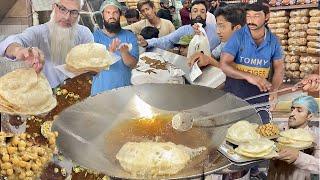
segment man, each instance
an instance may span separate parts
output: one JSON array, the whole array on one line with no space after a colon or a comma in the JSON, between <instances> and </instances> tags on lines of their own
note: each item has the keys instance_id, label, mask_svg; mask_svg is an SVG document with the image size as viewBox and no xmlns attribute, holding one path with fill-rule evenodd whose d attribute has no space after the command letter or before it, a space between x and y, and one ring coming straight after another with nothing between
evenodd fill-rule
<instances>
[{"instance_id":1,"label":"man","mask_svg":"<svg viewBox=\"0 0 320 180\"><path fill-rule=\"evenodd\" d=\"M213 14L215 14L215 12L219 7L223 7L229 5L225 2L220 2L220 0L214 0L210 2L210 8L209 12Z\"/></svg>"},{"instance_id":2,"label":"man","mask_svg":"<svg viewBox=\"0 0 320 180\"><path fill-rule=\"evenodd\" d=\"M136 66L138 58L138 47L137 40L134 34L127 30L122 29L120 25L121 5L117 0L107 0L101 5L100 10L103 16L104 22L104 29L95 31L93 35L95 42L103 44L110 48L109 50L122 58L114 64L110 66L109 70L105 70L97 74L93 79L91 93L91 95L95 95L106 90L130 85L131 73L132 68ZM119 43L125 43L133 45L131 51L128 45Z\"/></svg>"},{"instance_id":3,"label":"man","mask_svg":"<svg viewBox=\"0 0 320 180\"><path fill-rule=\"evenodd\" d=\"M255 3L251 4L248 4L246 12L246 19L247 25L242 28L233 34L224 47L221 54L220 65L221 68L227 76L224 90L231 93L243 99L270 91L277 91L282 83L284 70L283 56L281 46L276 36L271 33L269 29L265 25L266 21L269 17L269 13L268 8L260 3ZM262 103L268 102L269 98L267 95L259 98L254 99L247 101L251 104ZM267 81L271 64L274 68L274 73L271 83ZM267 123L269 120L268 114L260 114L263 123ZM277 95L276 93L269 97L271 101L277 99Z\"/></svg>"},{"instance_id":4,"label":"man","mask_svg":"<svg viewBox=\"0 0 320 180\"><path fill-rule=\"evenodd\" d=\"M288 179L292 180L311 179L311 174L320 174L320 162L319 131L319 127L309 127L308 124L311 119L318 114L319 110L318 104L312 96L300 96L292 101L291 113L287 123L288 127L293 129L302 128L309 131L314 135L315 139L316 147L313 149L309 149L304 151L300 151L296 149L292 148L287 148L281 149L278 157L275 158L279 160L270 161L270 164L268 176L268 179L278 179L282 180Z\"/></svg>"},{"instance_id":5,"label":"man","mask_svg":"<svg viewBox=\"0 0 320 180\"><path fill-rule=\"evenodd\" d=\"M186 36L182 36L176 45L178 45L179 50L179 54L183 56L187 57L188 50L189 44L193 37L193 35L184 35Z\"/></svg>"},{"instance_id":6,"label":"man","mask_svg":"<svg viewBox=\"0 0 320 180\"><path fill-rule=\"evenodd\" d=\"M168 49L173 48L175 43L176 43L180 40L181 36L188 35L192 35L196 32L192 26L196 23L200 23L204 25L203 26L206 32L209 42L210 46L210 50L212 50L220 43L218 37L216 33L216 28L214 25L210 24L206 24L206 13L207 15L205 3L203 0L197 0L192 3L191 8L191 12L190 17L191 21L191 25L185 25L181 27L174 32L166 36L158 38L154 38L146 41L141 36L139 37L138 38L140 45L144 47L158 47L162 49Z\"/></svg>"},{"instance_id":7,"label":"man","mask_svg":"<svg viewBox=\"0 0 320 180\"><path fill-rule=\"evenodd\" d=\"M160 0L160 8L157 13L157 15L159 18L166 19L172 22L172 18L169 8L169 1L167 0Z\"/></svg>"},{"instance_id":8,"label":"man","mask_svg":"<svg viewBox=\"0 0 320 180\"><path fill-rule=\"evenodd\" d=\"M130 25L139 21L140 21L140 16L139 12L135 9L127 9L125 13L125 17L128 25Z\"/></svg>"},{"instance_id":9,"label":"man","mask_svg":"<svg viewBox=\"0 0 320 180\"><path fill-rule=\"evenodd\" d=\"M181 21L182 25L186 25L191 24L190 15L190 9L189 11L190 5L190 0L181 0L182 5L183 5L182 9L180 9L179 14L180 12Z\"/></svg>"},{"instance_id":10,"label":"man","mask_svg":"<svg viewBox=\"0 0 320 180\"><path fill-rule=\"evenodd\" d=\"M136 34L140 34L141 31L144 27L151 26L158 28L159 32L159 37L165 36L165 35L169 34L175 30L174 26L171 21L165 19L159 18L156 14L156 10L153 2L149 0L139 0L137 4L137 8L146 19L140 20L142 21L137 22L123 28L130 30Z\"/></svg>"},{"instance_id":11,"label":"man","mask_svg":"<svg viewBox=\"0 0 320 180\"><path fill-rule=\"evenodd\" d=\"M65 63L65 57L71 48L79 44L93 42L93 37L90 31L87 27L78 24L79 18L79 12L82 7L83 3L81 0L55 0L52 6L53 11L52 12L50 21L44 24L35 26L28 28L20 34L9 36L7 39L0 43L0 55L5 56L11 59L15 59L25 61L31 63L36 70L40 71L43 66L43 71L52 88L56 87L64 81L67 77L54 67ZM44 58L45 64L43 65L43 60Z\"/></svg>"},{"instance_id":12,"label":"man","mask_svg":"<svg viewBox=\"0 0 320 180\"><path fill-rule=\"evenodd\" d=\"M159 30L157 28L149 26L148 26L144 28L143 28L140 34L144 39L148 39L157 38L159 37Z\"/></svg>"},{"instance_id":13,"label":"man","mask_svg":"<svg viewBox=\"0 0 320 180\"><path fill-rule=\"evenodd\" d=\"M221 42L220 45L215 48L212 52L212 56L210 57L207 56L200 52L196 53L189 58L188 63L192 67L194 63L198 61L198 65L199 67L203 67L208 65L212 65L218 67L219 67L220 55L223 48L225 44L235 31L236 31L246 24L245 17L245 13L244 9L236 5L229 5L224 7L218 8L215 14L217 21L217 33Z\"/></svg>"}]
</instances>

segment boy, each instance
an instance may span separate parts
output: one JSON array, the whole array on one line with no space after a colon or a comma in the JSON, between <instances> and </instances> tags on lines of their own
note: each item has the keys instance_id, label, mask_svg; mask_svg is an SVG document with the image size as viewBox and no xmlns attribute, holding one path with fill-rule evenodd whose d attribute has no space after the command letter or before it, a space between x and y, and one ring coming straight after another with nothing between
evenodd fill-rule
<instances>
[{"instance_id":1,"label":"boy","mask_svg":"<svg viewBox=\"0 0 320 180\"><path fill-rule=\"evenodd\" d=\"M220 54L225 44L235 31L239 29L244 25L246 24L245 15L245 10L239 6L237 5L227 5L227 6L216 9L215 16L217 20L217 33L221 42L219 46L212 50L212 55L211 57L207 56L200 52L194 54L189 60L188 64L191 66L197 61L198 61L198 66L201 67L209 65L209 64L214 66L219 67L219 64Z\"/></svg>"}]
</instances>

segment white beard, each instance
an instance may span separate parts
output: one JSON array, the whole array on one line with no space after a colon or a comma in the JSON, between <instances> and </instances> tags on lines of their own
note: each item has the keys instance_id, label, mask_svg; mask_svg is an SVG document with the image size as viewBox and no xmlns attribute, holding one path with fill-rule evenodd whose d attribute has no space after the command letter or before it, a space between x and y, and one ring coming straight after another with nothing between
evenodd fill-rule
<instances>
[{"instance_id":1,"label":"white beard","mask_svg":"<svg viewBox=\"0 0 320 180\"><path fill-rule=\"evenodd\" d=\"M68 53L75 45L76 23L69 28L63 28L58 25L60 24L55 23L54 20L54 10L51 15L51 18L48 24L49 25L50 37L51 42L50 44L51 56L51 60L53 64L58 65L65 64L65 59Z\"/></svg>"}]
</instances>

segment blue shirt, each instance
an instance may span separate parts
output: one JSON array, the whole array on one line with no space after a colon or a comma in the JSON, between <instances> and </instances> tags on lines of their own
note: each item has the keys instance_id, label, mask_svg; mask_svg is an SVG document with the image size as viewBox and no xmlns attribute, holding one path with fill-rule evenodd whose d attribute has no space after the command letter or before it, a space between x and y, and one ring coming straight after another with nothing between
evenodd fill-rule
<instances>
[{"instance_id":1,"label":"blue shirt","mask_svg":"<svg viewBox=\"0 0 320 180\"><path fill-rule=\"evenodd\" d=\"M101 92L115 88L131 85L131 68L124 64L122 57L121 59L114 64L109 67L109 70L105 70L101 72L94 76L92 84L91 95L95 95ZM131 32L127 30L122 29L116 36L112 37L107 36L102 30L98 29L93 34L95 42L103 44L108 48L110 43L112 43L113 39L118 38L121 42L119 43L127 43L132 44L132 49L129 53L137 60L139 55L138 52L138 46L136 36ZM116 55L121 56L118 49L115 53Z\"/></svg>"},{"instance_id":2,"label":"blue shirt","mask_svg":"<svg viewBox=\"0 0 320 180\"><path fill-rule=\"evenodd\" d=\"M267 30L264 41L258 46L257 46L252 37L248 26L244 26L239 30L235 32L232 36L227 42L222 51L233 55L235 59L236 69L256 75L264 78L268 78L269 73L271 65L274 60L283 60L283 55L281 46L276 36L272 34L269 30Z\"/></svg>"},{"instance_id":3,"label":"blue shirt","mask_svg":"<svg viewBox=\"0 0 320 180\"><path fill-rule=\"evenodd\" d=\"M166 50L174 47L174 44L178 43L178 42L182 36L187 35L192 35L194 34L194 30L192 26L190 25L186 25L182 26L175 31L165 36L158 38L154 38L147 40L148 43L148 47L157 47ZM205 28L204 28L207 34L210 46L210 51L211 51L216 47L219 45L220 41L216 32L216 26L213 24L207 24Z\"/></svg>"},{"instance_id":4,"label":"blue shirt","mask_svg":"<svg viewBox=\"0 0 320 180\"><path fill-rule=\"evenodd\" d=\"M51 47L50 43L51 43L50 35L48 23L38 25L27 28L22 33L13 35L10 36L1 42L0 43L0 56L4 56L7 48L11 43L17 43L25 47L36 47L40 49L44 54L45 59L45 63L43 69L43 71L50 84L51 87L54 88L61 84L64 80L68 78L68 77L54 67L60 64L54 64L51 55ZM76 31L74 42L75 45L83 44L93 42L93 37L91 31L86 27L79 24L75 25Z\"/></svg>"}]
</instances>

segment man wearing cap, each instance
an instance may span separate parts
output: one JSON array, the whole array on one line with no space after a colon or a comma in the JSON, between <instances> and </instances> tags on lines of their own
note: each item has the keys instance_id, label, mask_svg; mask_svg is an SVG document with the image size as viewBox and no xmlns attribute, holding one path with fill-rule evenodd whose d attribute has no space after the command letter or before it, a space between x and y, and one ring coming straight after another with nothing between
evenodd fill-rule
<instances>
[{"instance_id":1,"label":"man wearing cap","mask_svg":"<svg viewBox=\"0 0 320 180\"><path fill-rule=\"evenodd\" d=\"M26 29L20 34L10 36L0 43L0 56L6 56L7 58L25 61L33 66L38 72L42 69L52 88L56 87L68 78L68 77L54 67L65 63L65 58L68 52L76 45L93 42L93 38L92 34L88 28L78 24L80 18L79 13L83 5L83 0L54 0L52 7L53 10L50 17L50 21L44 24L33 26Z\"/></svg>"},{"instance_id":2,"label":"man wearing cap","mask_svg":"<svg viewBox=\"0 0 320 180\"><path fill-rule=\"evenodd\" d=\"M162 7L158 10L157 15L159 18L166 19L172 22L172 18L169 8L169 1L167 0L160 0L160 7Z\"/></svg>"},{"instance_id":3,"label":"man wearing cap","mask_svg":"<svg viewBox=\"0 0 320 180\"><path fill-rule=\"evenodd\" d=\"M136 66L138 58L138 47L137 40L134 34L127 30L122 29L120 25L121 5L117 0L107 0L101 5L100 10L103 16L104 22L104 29L99 29L94 32L94 38L95 42L100 43L106 45L110 52L112 52L121 57L121 59L114 64L110 66L108 70L105 70L97 74L93 79L91 93L91 95L95 95L103 91L111 89L130 85L131 73L132 68ZM132 49L128 47L131 45Z\"/></svg>"},{"instance_id":4,"label":"man wearing cap","mask_svg":"<svg viewBox=\"0 0 320 180\"><path fill-rule=\"evenodd\" d=\"M161 37L170 34L170 33L175 31L175 28L171 21L161 18L157 16L155 7L153 1L149 0L139 0L137 4L137 7L140 12L146 19L144 19L130 25L124 27L124 29L126 29L130 30L136 34L140 34L142 29L148 26L156 27L159 31L159 37Z\"/></svg>"},{"instance_id":5,"label":"man wearing cap","mask_svg":"<svg viewBox=\"0 0 320 180\"><path fill-rule=\"evenodd\" d=\"M139 44L143 47L157 47L163 49L168 49L173 48L174 44L178 42L182 36L187 35L194 35L195 31L193 27L191 26L197 23L201 23L203 28L205 29L209 42L211 51L217 46L218 46L220 42L218 36L216 32L216 26L212 24L206 24L207 11L205 3L203 0L197 0L192 3L191 8L190 19L191 17L191 25L184 25L168 35L159 38L155 38L148 40L144 40L141 36L139 37L138 35Z\"/></svg>"},{"instance_id":6,"label":"man wearing cap","mask_svg":"<svg viewBox=\"0 0 320 180\"><path fill-rule=\"evenodd\" d=\"M300 151L296 149L292 148L287 148L281 149L278 157L275 158L278 160L271 161L270 164L268 176L269 179L292 180L311 179L311 174L320 174L320 162L319 131L319 127L309 127L308 124L313 117L318 115L319 111L319 106L315 99L311 96L300 96L292 101L291 113L288 120L288 127L293 129L302 128L311 132L315 138L316 147L304 151Z\"/></svg>"},{"instance_id":7,"label":"man wearing cap","mask_svg":"<svg viewBox=\"0 0 320 180\"><path fill-rule=\"evenodd\" d=\"M186 36L182 36L178 42L177 44L179 49L179 54L186 57L188 52L188 48L189 44L193 37L193 35L184 35Z\"/></svg>"}]
</instances>

